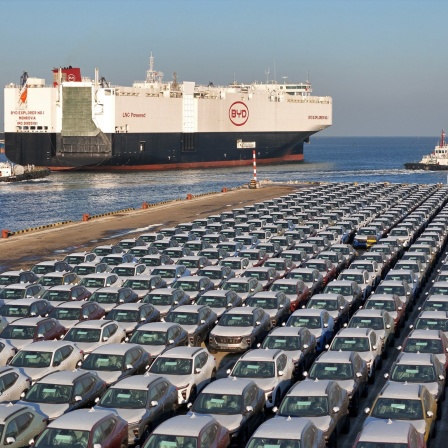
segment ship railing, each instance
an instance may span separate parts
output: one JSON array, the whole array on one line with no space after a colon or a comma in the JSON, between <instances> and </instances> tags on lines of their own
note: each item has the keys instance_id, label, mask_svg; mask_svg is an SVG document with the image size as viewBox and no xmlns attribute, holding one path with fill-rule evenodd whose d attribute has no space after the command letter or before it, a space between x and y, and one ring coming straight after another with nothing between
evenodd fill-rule
<instances>
[{"instance_id":1,"label":"ship railing","mask_svg":"<svg viewBox=\"0 0 448 448\"><path fill-rule=\"evenodd\" d=\"M287 102L302 103L314 103L327 104L331 104L332 102L332 98L330 97L304 97L300 98L294 97L296 98L287 98L286 100Z\"/></svg>"}]
</instances>

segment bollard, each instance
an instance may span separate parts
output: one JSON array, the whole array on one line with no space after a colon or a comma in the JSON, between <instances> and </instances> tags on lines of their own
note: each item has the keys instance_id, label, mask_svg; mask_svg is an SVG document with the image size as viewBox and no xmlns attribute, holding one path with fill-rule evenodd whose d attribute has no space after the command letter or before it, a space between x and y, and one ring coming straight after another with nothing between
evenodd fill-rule
<instances>
[{"instance_id":1,"label":"bollard","mask_svg":"<svg viewBox=\"0 0 448 448\"><path fill-rule=\"evenodd\" d=\"M142 209L148 209L148 203L147 202L143 202L142 207Z\"/></svg>"},{"instance_id":2,"label":"bollard","mask_svg":"<svg viewBox=\"0 0 448 448\"><path fill-rule=\"evenodd\" d=\"M228 191L226 187L223 187L221 191L222 193L223 191L223 193Z\"/></svg>"},{"instance_id":3,"label":"bollard","mask_svg":"<svg viewBox=\"0 0 448 448\"><path fill-rule=\"evenodd\" d=\"M2 238L8 238L9 236L9 232L11 231L4 229L2 231Z\"/></svg>"},{"instance_id":4,"label":"bollard","mask_svg":"<svg viewBox=\"0 0 448 448\"><path fill-rule=\"evenodd\" d=\"M89 214L83 214L82 219L82 221L86 222L89 221Z\"/></svg>"},{"instance_id":5,"label":"bollard","mask_svg":"<svg viewBox=\"0 0 448 448\"><path fill-rule=\"evenodd\" d=\"M186 199L189 200L193 199L193 195L191 194L187 194L187 195Z\"/></svg>"}]
</instances>

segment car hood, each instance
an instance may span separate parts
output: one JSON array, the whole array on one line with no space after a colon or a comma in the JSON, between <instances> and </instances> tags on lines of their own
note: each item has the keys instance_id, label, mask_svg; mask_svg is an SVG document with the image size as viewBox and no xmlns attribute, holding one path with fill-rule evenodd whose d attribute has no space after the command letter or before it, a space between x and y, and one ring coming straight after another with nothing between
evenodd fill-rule
<instances>
[{"instance_id":1,"label":"car hood","mask_svg":"<svg viewBox=\"0 0 448 448\"><path fill-rule=\"evenodd\" d=\"M91 370L79 369L79 370L84 372L88 371L93 372L98 375L98 377L105 381L108 385L115 383L123 374L123 372L121 371L101 371Z\"/></svg>"},{"instance_id":2,"label":"car hood","mask_svg":"<svg viewBox=\"0 0 448 448\"><path fill-rule=\"evenodd\" d=\"M274 387L278 384L279 380L276 378L253 378L254 382L262 389L266 392L271 392Z\"/></svg>"},{"instance_id":3,"label":"car hood","mask_svg":"<svg viewBox=\"0 0 448 448\"><path fill-rule=\"evenodd\" d=\"M25 401L20 401L16 404L22 404L30 407L42 413L47 416L51 420L56 419L62 415L69 409L69 405L65 403L55 404L40 403L36 403Z\"/></svg>"},{"instance_id":4,"label":"car hood","mask_svg":"<svg viewBox=\"0 0 448 448\"><path fill-rule=\"evenodd\" d=\"M317 417L314 416L310 417L305 417L308 419L319 429L323 432L325 433L329 428L331 424L332 420L330 416L325 416ZM285 415L279 415L274 417L275 418L280 418L285 419ZM302 418L300 417L289 417L294 420L297 419L297 420Z\"/></svg>"},{"instance_id":5,"label":"car hood","mask_svg":"<svg viewBox=\"0 0 448 448\"><path fill-rule=\"evenodd\" d=\"M426 430L426 423L424 419L420 419L422 420L398 420L404 422L411 423L420 434L424 435ZM364 422L364 427L369 423L372 421L384 420L374 417L370 417L369 415ZM394 421L394 418L390 420Z\"/></svg>"},{"instance_id":6,"label":"car hood","mask_svg":"<svg viewBox=\"0 0 448 448\"><path fill-rule=\"evenodd\" d=\"M145 414L149 412L147 409L143 408L132 409L114 408L110 408L99 406L95 406L94 409L97 410L108 411L113 412L125 420L129 423L140 422L145 415Z\"/></svg>"},{"instance_id":7,"label":"car hood","mask_svg":"<svg viewBox=\"0 0 448 448\"><path fill-rule=\"evenodd\" d=\"M337 380L337 381L340 386L341 387L346 390L349 395L352 393L355 387L355 381L353 380Z\"/></svg>"},{"instance_id":8,"label":"car hood","mask_svg":"<svg viewBox=\"0 0 448 448\"><path fill-rule=\"evenodd\" d=\"M374 357L373 353L370 351L364 351L362 352L357 352L363 361L364 360L367 364L367 362L372 361L373 361Z\"/></svg>"},{"instance_id":9,"label":"car hood","mask_svg":"<svg viewBox=\"0 0 448 448\"><path fill-rule=\"evenodd\" d=\"M86 354L90 353L97 348L105 344L100 341L97 342L84 343L82 342L75 342L76 346Z\"/></svg>"},{"instance_id":10,"label":"car hood","mask_svg":"<svg viewBox=\"0 0 448 448\"><path fill-rule=\"evenodd\" d=\"M180 324L185 331L190 335L194 333L195 333L196 329L197 331L198 325L186 325Z\"/></svg>"},{"instance_id":11,"label":"car hood","mask_svg":"<svg viewBox=\"0 0 448 448\"><path fill-rule=\"evenodd\" d=\"M135 328L140 324L137 322L117 322L120 327L124 329L127 334L130 333L135 330Z\"/></svg>"},{"instance_id":12,"label":"car hood","mask_svg":"<svg viewBox=\"0 0 448 448\"><path fill-rule=\"evenodd\" d=\"M164 345L147 345L139 344L141 348L147 352L150 356L152 358L154 358L161 354L166 348L166 346Z\"/></svg>"},{"instance_id":13,"label":"car hood","mask_svg":"<svg viewBox=\"0 0 448 448\"><path fill-rule=\"evenodd\" d=\"M160 316L162 317L166 316L167 313L171 310L172 306L173 305L159 305L153 307L160 312Z\"/></svg>"},{"instance_id":14,"label":"car hood","mask_svg":"<svg viewBox=\"0 0 448 448\"><path fill-rule=\"evenodd\" d=\"M320 338L322 336L323 332L324 331L320 328L321 329L309 329L310 333L316 338L316 340Z\"/></svg>"},{"instance_id":15,"label":"car hood","mask_svg":"<svg viewBox=\"0 0 448 448\"><path fill-rule=\"evenodd\" d=\"M219 326L219 325L214 327L211 334L214 336L229 336L238 337L250 334L252 333L253 327L244 327L230 326L228 327L224 326Z\"/></svg>"},{"instance_id":16,"label":"car hood","mask_svg":"<svg viewBox=\"0 0 448 448\"><path fill-rule=\"evenodd\" d=\"M21 367L19 368L23 373L31 378L33 382L38 380L49 373L53 373L59 370L51 366L47 366L49 367L34 368L26 367Z\"/></svg>"},{"instance_id":17,"label":"car hood","mask_svg":"<svg viewBox=\"0 0 448 448\"><path fill-rule=\"evenodd\" d=\"M211 308L213 312L215 312L218 318L222 316L226 310L230 309L230 306L229 308L225 307L216 308L214 307L209 307Z\"/></svg>"},{"instance_id":18,"label":"car hood","mask_svg":"<svg viewBox=\"0 0 448 448\"><path fill-rule=\"evenodd\" d=\"M230 433L237 431L240 428L243 418L241 414L230 415L212 414L196 414L199 415L209 416L215 418L221 425L228 429ZM187 415L191 416L193 413L188 411Z\"/></svg>"},{"instance_id":19,"label":"car hood","mask_svg":"<svg viewBox=\"0 0 448 448\"><path fill-rule=\"evenodd\" d=\"M79 320L59 320L59 321L67 330L71 328L76 324L80 322Z\"/></svg>"},{"instance_id":20,"label":"car hood","mask_svg":"<svg viewBox=\"0 0 448 448\"><path fill-rule=\"evenodd\" d=\"M22 349L29 344L33 343L34 342L33 339L5 339L7 342L18 350Z\"/></svg>"}]
</instances>

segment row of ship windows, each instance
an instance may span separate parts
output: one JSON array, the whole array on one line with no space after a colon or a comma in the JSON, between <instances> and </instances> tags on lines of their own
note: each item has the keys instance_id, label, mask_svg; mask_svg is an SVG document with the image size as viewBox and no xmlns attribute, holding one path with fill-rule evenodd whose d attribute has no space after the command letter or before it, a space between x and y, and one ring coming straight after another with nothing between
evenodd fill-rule
<instances>
[{"instance_id":1,"label":"row of ship windows","mask_svg":"<svg viewBox=\"0 0 448 448\"><path fill-rule=\"evenodd\" d=\"M42 131L46 131L48 130L48 126L16 126L16 131L24 131L33 130Z\"/></svg>"}]
</instances>

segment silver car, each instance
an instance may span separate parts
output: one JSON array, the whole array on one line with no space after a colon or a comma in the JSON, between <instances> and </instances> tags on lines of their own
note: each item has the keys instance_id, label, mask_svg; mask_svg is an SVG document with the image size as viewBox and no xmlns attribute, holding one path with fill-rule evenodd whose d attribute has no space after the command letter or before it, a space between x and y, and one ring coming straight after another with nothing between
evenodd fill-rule
<instances>
[{"instance_id":1,"label":"silver car","mask_svg":"<svg viewBox=\"0 0 448 448\"><path fill-rule=\"evenodd\" d=\"M19 400L22 394L30 388L32 381L30 377L24 373L22 369L10 366L0 367L0 402L11 402Z\"/></svg>"},{"instance_id":2,"label":"silver car","mask_svg":"<svg viewBox=\"0 0 448 448\"><path fill-rule=\"evenodd\" d=\"M281 400L292 384L295 367L292 359L284 351L277 349L256 349L246 352L241 356L232 369L227 370L228 377L244 378L253 379L256 384L265 391L265 405L268 409L280 405Z\"/></svg>"},{"instance_id":3,"label":"silver car","mask_svg":"<svg viewBox=\"0 0 448 448\"><path fill-rule=\"evenodd\" d=\"M160 313L160 317L163 318L167 315L169 311L179 306L191 304L190 296L181 288L160 288L152 291L146 294L142 299L142 303L149 303L153 305Z\"/></svg>"},{"instance_id":4,"label":"silver car","mask_svg":"<svg viewBox=\"0 0 448 448\"><path fill-rule=\"evenodd\" d=\"M80 349L74 343L66 341L39 341L28 345L24 348L18 351L10 363L11 366L19 368L34 381L39 379L55 370L74 370L77 366L78 362L82 360L84 356L84 352Z\"/></svg>"},{"instance_id":5,"label":"silver car","mask_svg":"<svg viewBox=\"0 0 448 448\"><path fill-rule=\"evenodd\" d=\"M141 325L152 322L160 321L160 312L152 305L148 303L129 303L119 305L107 313L105 317L106 319L113 320L123 327L128 335Z\"/></svg>"},{"instance_id":6,"label":"silver car","mask_svg":"<svg viewBox=\"0 0 448 448\"><path fill-rule=\"evenodd\" d=\"M46 428L47 424L46 416L35 410L26 406L19 404L13 404L0 404L0 424L3 429L0 440L1 446L7 446L11 448L20 448L29 445L29 441L38 435Z\"/></svg>"},{"instance_id":7,"label":"silver car","mask_svg":"<svg viewBox=\"0 0 448 448\"><path fill-rule=\"evenodd\" d=\"M206 349L198 347L176 347L166 351L162 354L158 356L150 368L148 374L154 376L162 375L178 388L178 400L179 404L185 404L194 401L201 390L216 377L216 363L215 359Z\"/></svg>"},{"instance_id":8,"label":"silver car","mask_svg":"<svg viewBox=\"0 0 448 448\"><path fill-rule=\"evenodd\" d=\"M130 442L143 443L149 435L152 429L176 412L178 405L178 396L176 387L162 376L157 376L138 375L118 381L110 387L98 402L94 409L101 410L112 411L128 422L128 439Z\"/></svg>"}]
</instances>

